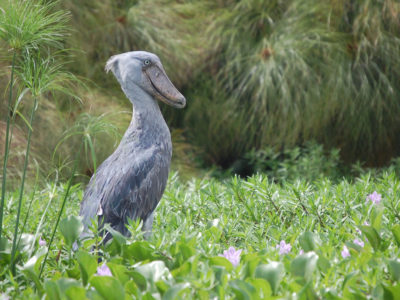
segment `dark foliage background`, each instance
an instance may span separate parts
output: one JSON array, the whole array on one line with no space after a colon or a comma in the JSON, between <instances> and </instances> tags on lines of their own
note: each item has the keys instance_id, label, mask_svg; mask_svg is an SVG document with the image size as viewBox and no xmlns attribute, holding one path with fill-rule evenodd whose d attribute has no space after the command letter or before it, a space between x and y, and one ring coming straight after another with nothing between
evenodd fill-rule
<instances>
[{"instance_id":1,"label":"dark foliage background","mask_svg":"<svg viewBox=\"0 0 400 300\"><path fill-rule=\"evenodd\" d=\"M131 50L146 50L159 55L171 79L187 98L189 105L181 112L162 106L166 118L173 130L175 166L189 173L198 167L218 166L235 170L245 162L257 160L267 151L282 154L296 147L304 148L311 141L321 144L327 155L333 149L339 149L341 159L348 165L358 161L367 166L382 166L400 154L400 16L400 4L393 0L331 0L327 1L305 0L176 1L162 0L85 0L66 0L59 3L60 8L70 11L72 32L64 42L66 48L74 49L73 54L67 58L70 71L85 80L86 88L76 87L82 102L71 102L67 95L42 101L43 110L38 111L37 136L32 149L37 160L48 160L66 130L77 124L91 128L88 124L95 121L113 124L107 134L106 125L93 133L97 164L109 155L129 121L130 104L126 100L114 78L103 71L105 63L111 55ZM74 151L78 138L70 138L59 147L51 168L64 169L66 157L70 157ZM91 153L82 158L81 175L91 175L95 166ZM250 164L239 168L250 168L250 173L258 170ZM1 83L5 87L8 78L6 73Z\"/></svg>"}]
</instances>

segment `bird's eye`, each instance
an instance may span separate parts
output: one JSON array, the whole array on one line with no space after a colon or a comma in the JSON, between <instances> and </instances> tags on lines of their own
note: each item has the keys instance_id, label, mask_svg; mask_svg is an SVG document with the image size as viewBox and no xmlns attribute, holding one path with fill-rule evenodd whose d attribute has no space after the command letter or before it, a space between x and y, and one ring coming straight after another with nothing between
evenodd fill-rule
<instances>
[{"instance_id":1,"label":"bird's eye","mask_svg":"<svg viewBox=\"0 0 400 300\"><path fill-rule=\"evenodd\" d=\"M150 66L150 60L145 60L144 63L144 65L148 66L149 64Z\"/></svg>"}]
</instances>

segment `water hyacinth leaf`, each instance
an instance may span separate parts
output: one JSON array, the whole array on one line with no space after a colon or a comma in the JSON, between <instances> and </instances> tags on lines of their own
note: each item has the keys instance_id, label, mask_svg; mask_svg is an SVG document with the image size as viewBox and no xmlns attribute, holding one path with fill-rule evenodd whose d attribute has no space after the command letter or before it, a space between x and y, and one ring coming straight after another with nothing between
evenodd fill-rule
<instances>
[{"instance_id":1,"label":"water hyacinth leaf","mask_svg":"<svg viewBox=\"0 0 400 300\"><path fill-rule=\"evenodd\" d=\"M124 289L121 284L116 278L109 276L94 276L90 279L90 283L103 298L108 299L124 299L125 295Z\"/></svg>"},{"instance_id":2,"label":"water hyacinth leaf","mask_svg":"<svg viewBox=\"0 0 400 300\"><path fill-rule=\"evenodd\" d=\"M178 277L182 277L187 276L190 272L191 274L191 263L189 262L185 262L185 263L179 266L179 267L172 270L171 273L174 278Z\"/></svg>"},{"instance_id":3,"label":"water hyacinth leaf","mask_svg":"<svg viewBox=\"0 0 400 300\"><path fill-rule=\"evenodd\" d=\"M113 238L106 244L107 251L112 255L122 255L123 247L126 243L126 237L124 236L119 232L113 229L109 224L105 224L104 228L111 234Z\"/></svg>"},{"instance_id":4,"label":"water hyacinth leaf","mask_svg":"<svg viewBox=\"0 0 400 300\"><path fill-rule=\"evenodd\" d=\"M318 259L318 255L313 252L309 252L298 256L292 261L291 266L291 271L293 275L294 276L298 277L302 277L306 282L310 281L314 272L316 268Z\"/></svg>"},{"instance_id":5,"label":"water hyacinth leaf","mask_svg":"<svg viewBox=\"0 0 400 300\"><path fill-rule=\"evenodd\" d=\"M83 230L83 225L80 217L74 216L73 215L65 218L60 222L59 227L62 234L68 247L71 248L73 243L74 243L82 232Z\"/></svg>"},{"instance_id":6,"label":"water hyacinth leaf","mask_svg":"<svg viewBox=\"0 0 400 300\"><path fill-rule=\"evenodd\" d=\"M241 280L235 279L237 280L231 281L229 282L229 286L232 290L234 293L236 297L236 299L244 300L248 300L257 299L256 295L256 290L251 284Z\"/></svg>"},{"instance_id":7,"label":"water hyacinth leaf","mask_svg":"<svg viewBox=\"0 0 400 300\"><path fill-rule=\"evenodd\" d=\"M146 292L142 297L141 299L144 300L156 300L161 298L158 293L153 294L150 292ZM155 297L152 296L154 295Z\"/></svg>"},{"instance_id":8,"label":"water hyacinth leaf","mask_svg":"<svg viewBox=\"0 0 400 300\"><path fill-rule=\"evenodd\" d=\"M392 285L386 286L387 285L382 285L384 290L384 298L382 299L399 299L395 296L400 295L400 285L398 282L396 285Z\"/></svg>"},{"instance_id":9,"label":"water hyacinth leaf","mask_svg":"<svg viewBox=\"0 0 400 300\"><path fill-rule=\"evenodd\" d=\"M126 259L134 259L137 261L152 260L156 258L154 254L154 248L146 241L137 241L133 243L128 245L124 245L123 248L123 257Z\"/></svg>"},{"instance_id":10,"label":"water hyacinth leaf","mask_svg":"<svg viewBox=\"0 0 400 300\"><path fill-rule=\"evenodd\" d=\"M125 285L125 290L128 294L136 297L137 299L140 292L137 285L136 284L134 280L129 280Z\"/></svg>"},{"instance_id":11,"label":"water hyacinth leaf","mask_svg":"<svg viewBox=\"0 0 400 300\"><path fill-rule=\"evenodd\" d=\"M162 299L165 300L184 299L183 297L182 299L182 294L190 289L190 284L186 282L187 283L183 283L177 284L168 289L164 294Z\"/></svg>"},{"instance_id":12,"label":"water hyacinth leaf","mask_svg":"<svg viewBox=\"0 0 400 300\"><path fill-rule=\"evenodd\" d=\"M96 272L97 268L97 262L95 258L95 257L88 253L83 251L79 251L76 256L79 266L81 273L81 277L83 285L86 286L90 277Z\"/></svg>"},{"instance_id":13,"label":"water hyacinth leaf","mask_svg":"<svg viewBox=\"0 0 400 300\"><path fill-rule=\"evenodd\" d=\"M47 296L49 299L60 300L62 299L60 293L60 291L58 285L53 281L47 281L45 284L45 289Z\"/></svg>"},{"instance_id":14,"label":"water hyacinth leaf","mask_svg":"<svg viewBox=\"0 0 400 300\"><path fill-rule=\"evenodd\" d=\"M392 227L392 232L396 243L399 248L400 246L400 224L397 224Z\"/></svg>"},{"instance_id":15,"label":"water hyacinth leaf","mask_svg":"<svg viewBox=\"0 0 400 300\"><path fill-rule=\"evenodd\" d=\"M69 278L80 279L82 276L80 267L78 263L76 262L74 262L72 267L67 268L66 271L67 274Z\"/></svg>"},{"instance_id":16,"label":"water hyacinth leaf","mask_svg":"<svg viewBox=\"0 0 400 300\"><path fill-rule=\"evenodd\" d=\"M233 270L233 266L231 262L227 259L224 257L217 256L213 257L210 257L209 260L211 265L216 266L220 266L225 267L225 269L229 272Z\"/></svg>"},{"instance_id":17,"label":"water hyacinth leaf","mask_svg":"<svg viewBox=\"0 0 400 300\"><path fill-rule=\"evenodd\" d=\"M135 271L129 273L134 280L134 282L140 289L145 290L147 289L147 281L145 277L140 273Z\"/></svg>"},{"instance_id":18,"label":"water hyacinth leaf","mask_svg":"<svg viewBox=\"0 0 400 300\"><path fill-rule=\"evenodd\" d=\"M155 281L155 286L160 293L163 294L168 290L171 286L165 282L161 280L160 280L156 282Z\"/></svg>"},{"instance_id":19,"label":"water hyacinth leaf","mask_svg":"<svg viewBox=\"0 0 400 300\"><path fill-rule=\"evenodd\" d=\"M270 286L269 282L264 279L260 278L249 278L245 280L252 285L256 290L256 293L259 299L265 299L271 296L272 294L271 286Z\"/></svg>"},{"instance_id":20,"label":"water hyacinth leaf","mask_svg":"<svg viewBox=\"0 0 400 300\"><path fill-rule=\"evenodd\" d=\"M107 263L107 265L111 271L112 275L115 277L124 285L128 282L129 278L126 271L126 267L122 265L113 263Z\"/></svg>"},{"instance_id":21,"label":"water hyacinth leaf","mask_svg":"<svg viewBox=\"0 0 400 300\"><path fill-rule=\"evenodd\" d=\"M57 280L57 284L59 287L60 292L63 294L68 290L73 287L80 287L80 285L78 281L74 279L68 278L59 278L61 279Z\"/></svg>"},{"instance_id":22,"label":"water hyacinth leaf","mask_svg":"<svg viewBox=\"0 0 400 300\"><path fill-rule=\"evenodd\" d=\"M384 210L384 206L380 205L378 206L374 206L372 210L370 215L371 221L371 226L376 229L379 230L381 229L382 219L383 214Z\"/></svg>"},{"instance_id":23,"label":"water hyacinth leaf","mask_svg":"<svg viewBox=\"0 0 400 300\"><path fill-rule=\"evenodd\" d=\"M241 259L244 264L245 264L244 273L245 271L246 276L250 277L254 277L255 271L257 267L260 263L260 258L252 253L248 254L243 255Z\"/></svg>"},{"instance_id":24,"label":"water hyacinth leaf","mask_svg":"<svg viewBox=\"0 0 400 300\"><path fill-rule=\"evenodd\" d=\"M359 226L360 230L364 233L372 247L376 251L380 248L381 242L381 238L376 230L376 229L371 226L367 226L363 225L365 226Z\"/></svg>"},{"instance_id":25,"label":"water hyacinth leaf","mask_svg":"<svg viewBox=\"0 0 400 300\"><path fill-rule=\"evenodd\" d=\"M149 281L154 283L155 282L161 280L168 280L172 279L172 275L170 274L169 269L164 265L166 264L162 261L153 261L149 263L135 268L135 271L141 274Z\"/></svg>"},{"instance_id":26,"label":"water hyacinth leaf","mask_svg":"<svg viewBox=\"0 0 400 300\"><path fill-rule=\"evenodd\" d=\"M315 235L311 232L309 231L307 231L302 234L301 234L299 238L299 242L302 248L305 252L313 251L317 249L316 239Z\"/></svg>"},{"instance_id":27,"label":"water hyacinth leaf","mask_svg":"<svg viewBox=\"0 0 400 300\"><path fill-rule=\"evenodd\" d=\"M218 282L218 285L221 287L225 287L228 281L228 272L230 272L226 270L226 268L219 266L216 265L212 267L212 268L215 278Z\"/></svg>"},{"instance_id":28,"label":"water hyacinth leaf","mask_svg":"<svg viewBox=\"0 0 400 300\"><path fill-rule=\"evenodd\" d=\"M264 279L268 281L274 294L276 294L279 287L279 285L283 277L285 272L283 264L280 262L271 262L268 264L264 264L257 266L257 267L255 271L255 277Z\"/></svg>"},{"instance_id":29,"label":"water hyacinth leaf","mask_svg":"<svg viewBox=\"0 0 400 300\"><path fill-rule=\"evenodd\" d=\"M400 281L400 259L396 259L394 260L389 260L388 262L389 270L391 274L393 280L396 281Z\"/></svg>"},{"instance_id":30,"label":"water hyacinth leaf","mask_svg":"<svg viewBox=\"0 0 400 300\"><path fill-rule=\"evenodd\" d=\"M83 300L87 299L86 294L86 292L85 288L77 286L70 286L65 292L65 294L69 300Z\"/></svg>"}]
</instances>

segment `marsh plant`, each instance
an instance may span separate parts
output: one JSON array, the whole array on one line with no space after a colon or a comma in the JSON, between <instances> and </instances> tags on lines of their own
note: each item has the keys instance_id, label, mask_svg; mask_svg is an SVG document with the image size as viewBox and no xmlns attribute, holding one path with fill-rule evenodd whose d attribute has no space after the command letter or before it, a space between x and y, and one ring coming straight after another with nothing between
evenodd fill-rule
<instances>
[{"instance_id":1,"label":"marsh plant","mask_svg":"<svg viewBox=\"0 0 400 300\"><path fill-rule=\"evenodd\" d=\"M117 90L117 85L108 81L100 71L109 55L130 50L145 49L158 54L166 64L166 69L172 70L173 78L189 100L187 110L177 113L168 112L168 120L173 126L184 128L189 142L202 150L205 164L217 164L227 168L252 149L272 147L276 150L287 149L314 139L328 148L339 148L341 155L347 162L366 161L371 165L382 165L399 154L400 103L398 86L400 65L399 2L393 0L371 1L333 0L327 1L305 0L272 1L252 0L228 1L167 1L163 0L115 1L88 1L81 10L81 2L70 0L62 4L73 11L77 28L90 27L90 32L80 31L67 42L74 46L83 45L89 55L80 57L79 70L91 78L104 80Z\"/></svg>"},{"instance_id":2,"label":"marsh plant","mask_svg":"<svg viewBox=\"0 0 400 300\"><path fill-rule=\"evenodd\" d=\"M4 205L7 186L7 164L12 136L10 130L14 125L16 115L23 119L27 129L26 147L20 187L18 201L11 253L10 264L11 270L15 274L15 261L17 253L18 243L22 234L20 230L20 216L25 186L26 173L28 165L35 113L40 105L40 100L45 93L53 93L57 92L70 93L67 84L77 79L71 74L63 70L63 64L58 62L61 58L61 54L57 54L56 50L62 47L62 39L67 33L66 24L69 18L67 13L63 11L53 11L58 2L50 2L40 1L1 1L2 8L0 16L0 36L3 41L2 47L12 53L10 82L7 103L7 120L2 182L2 191L0 209L0 240L2 240ZM30 113L25 117L22 108L23 106L30 107ZM2 241L3 246L7 243ZM17 91L16 96L13 91Z\"/></svg>"}]
</instances>

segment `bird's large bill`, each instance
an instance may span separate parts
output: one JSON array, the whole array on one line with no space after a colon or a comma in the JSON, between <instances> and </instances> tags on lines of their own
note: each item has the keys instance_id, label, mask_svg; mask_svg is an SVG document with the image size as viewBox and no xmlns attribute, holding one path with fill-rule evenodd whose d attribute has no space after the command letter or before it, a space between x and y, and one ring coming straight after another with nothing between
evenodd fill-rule
<instances>
[{"instance_id":1,"label":"bird's large bill","mask_svg":"<svg viewBox=\"0 0 400 300\"><path fill-rule=\"evenodd\" d=\"M145 73L152 85L154 89L155 94L154 95L158 100L177 108L182 108L186 105L186 100L184 96L180 93L172 83L166 74L164 70L161 69L157 66L153 66L145 70Z\"/></svg>"}]
</instances>

